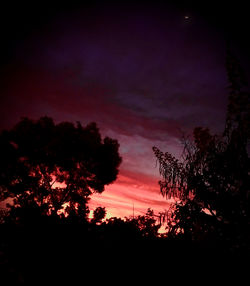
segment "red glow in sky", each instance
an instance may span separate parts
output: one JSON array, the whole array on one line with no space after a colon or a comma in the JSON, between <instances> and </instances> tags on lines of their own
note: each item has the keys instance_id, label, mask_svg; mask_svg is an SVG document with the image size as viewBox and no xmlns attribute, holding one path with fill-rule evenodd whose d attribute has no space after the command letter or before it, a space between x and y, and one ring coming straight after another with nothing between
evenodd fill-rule
<instances>
[{"instance_id":1,"label":"red glow in sky","mask_svg":"<svg viewBox=\"0 0 250 286\"><path fill-rule=\"evenodd\" d=\"M120 217L145 214L146 210L150 207L156 211L163 211L169 207L169 203L159 195L159 188L157 184L157 181L147 177L146 183L143 177L138 174L133 174L134 178L130 178L128 174L127 176L120 174L116 182L109 186L108 186L103 194L99 194L93 195L90 204L90 210L98 206L104 206L108 209L107 217L115 216ZM149 182L151 179L151 183Z\"/></svg>"},{"instance_id":2,"label":"red glow in sky","mask_svg":"<svg viewBox=\"0 0 250 286\"><path fill-rule=\"evenodd\" d=\"M222 130L224 120L227 95L227 83L224 65L225 47L224 34L194 12L187 22L185 18L190 12L167 5L160 6L156 5L108 6L97 4L59 12L55 9L41 18L40 22L36 20L35 14L23 15L13 21L9 28L9 34L5 36L7 49L4 57L5 63L1 66L4 82L1 88L0 128L12 127L23 115L35 119L45 115L52 117L56 121L79 121L84 125L95 120L102 135L117 139L120 144L120 153L123 158L118 179L111 185L107 186L102 195L93 195L90 204L90 209L100 206L106 206L109 216L125 217L133 215L133 204L135 215L145 213L149 207L157 212L166 210L170 204L160 194L158 183L160 178L151 147L156 146L178 156L181 150L179 139L182 131L190 133L195 126L206 126L215 131ZM26 24L30 16L33 24Z\"/></svg>"}]
</instances>

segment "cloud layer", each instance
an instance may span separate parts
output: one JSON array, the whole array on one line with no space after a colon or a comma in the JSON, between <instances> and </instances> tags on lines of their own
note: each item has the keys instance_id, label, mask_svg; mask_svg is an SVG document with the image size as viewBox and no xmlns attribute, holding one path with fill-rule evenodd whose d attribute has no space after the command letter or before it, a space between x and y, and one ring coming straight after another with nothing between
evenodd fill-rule
<instances>
[{"instance_id":1,"label":"cloud layer","mask_svg":"<svg viewBox=\"0 0 250 286\"><path fill-rule=\"evenodd\" d=\"M224 46L219 33L215 32L194 15L188 23L180 12L166 7L164 11L155 9L116 10L108 9L88 11L80 11L55 18L50 25L19 44L16 48L15 58L8 66L5 72L5 84L1 91L1 128L11 127L22 116L36 118L46 115L53 117L57 121L81 121L83 125L93 121L97 122L102 134L118 139L120 143L120 150L123 160L118 180L112 185L106 187L106 191L100 196L95 195L90 203L92 207L102 204L109 209L109 214L122 216L130 214L133 203L138 214L150 207L159 210L166 208L168 204L160 195L157 183L159 177L152 151L154 145L178 155L181 148L178 142L181 130L190 133L195 126L207 126L215 131L222 130L224 121L227 93L226 73L224 67Z\"/></svg>"}]
</instances>

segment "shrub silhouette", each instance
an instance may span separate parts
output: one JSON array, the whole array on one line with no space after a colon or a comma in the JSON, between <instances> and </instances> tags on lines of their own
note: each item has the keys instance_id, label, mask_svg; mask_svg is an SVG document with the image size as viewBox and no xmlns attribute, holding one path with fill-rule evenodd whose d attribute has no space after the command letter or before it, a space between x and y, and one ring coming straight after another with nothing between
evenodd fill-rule
<instances>
[{"instance_id":1,"label":"shrub silhouette","mask_svg":"<svg viewBox=\"0 0 250 286\"><path fill-rule=\"evenodd\" d=\"M93 215L93 220L92 218L91 222L96 224L97 223L101 223L101 221L105 218L106 214L106 209L103 207L98 207L94 210Z\"/></svg>"}]
</instances>

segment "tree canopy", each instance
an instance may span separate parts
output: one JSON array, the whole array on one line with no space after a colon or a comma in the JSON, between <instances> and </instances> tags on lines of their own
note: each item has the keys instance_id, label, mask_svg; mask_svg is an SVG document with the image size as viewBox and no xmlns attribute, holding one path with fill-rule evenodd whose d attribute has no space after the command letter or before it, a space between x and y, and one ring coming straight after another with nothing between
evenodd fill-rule
<instances>
[{"instance_id":1,"label":"tree canopy","mask_svg":"<svg viewBox=\"0 0 250 286\"><path fill-rule=\"evenodd\" d=\"M0 200L2 201L7 199L12 202L12 212L16 213L26 209L32 210L34 214L38 212L43 215L58 216L60 212L66 215L76 215L85 218L88 213L88 208L87 203L91 194L94 192L103 193L105 185L112 183L116 179L118 172L118 168L121 162L121 158L118 151L119 145L117 141L108 137L102 139L98 128L95 123L91 123L84 127L78 121L76 125L69 122L64 122L55 124L52 118L48 117L41 117L40 119L36 120L24 118L11 129L2 131L0 135Z\"/></svg>"},{"instance_id":2,"label":"tree canopy","mask_svg":"<svg viewBox=\"0 0 250 286\"><path fill-rule=\"evenodd\" d=\"M187 138L183 139L184 147L182 159L177 159L168 152L163 153L156 147L152 147L160 166L160 170L163 180L159 182L162 195L168 198L176 198L176 203L172 205L168 223L168 232L169 236L194 240L220 240L228 243L232 249L248 245L250 220L249 221L250 198L249 174L250 170L249 161L250 120L250 93L246 91L246 84L240 64L230 51L228 51L226 64L229 82L229 99L224 134L212 135L208 128L198 127L193 130L193 140Z\"/></svg>"}]
</instances>

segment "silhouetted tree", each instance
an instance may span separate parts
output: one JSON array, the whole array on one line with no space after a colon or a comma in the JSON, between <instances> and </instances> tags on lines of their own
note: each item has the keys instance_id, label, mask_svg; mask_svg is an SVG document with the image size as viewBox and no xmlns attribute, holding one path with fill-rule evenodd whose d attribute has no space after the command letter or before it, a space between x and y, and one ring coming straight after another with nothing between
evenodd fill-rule
<instances>
[{"instance_id":1,"label":"silhouetted tree","mask_svg":"<svg viewBox=\"0 0 250 286\"><path fill-rule=\"evenodd\" d=\"M66 214L70 218L76 217L85 219L89 211L87 204L90 195L94 192L103 193L105 185L112 183L117 177L119 164L122 162L118 152L119 145L117 141L107 137L102 139L98 128L94 122L83 127L78 121L76 125L69 122L63 122L56 125L50 117L43 117L38 120L31 120L27 118L23 118L13 129L2 131L0 135L0 201L8 199L11 203L11 218L28 220L30 219L39 221L40 217L47 216L58 218L60 213Z\"/></svg>"},{"instance_id":2,"label":"silhouetted tree","mask_svg":"<svg viewBox=\"0 0 250 286\"><path fill-rule=\"evenodd\" d=\"M141 240L158 238L158 231L160 227L160 224L157 224L156 221L154 211L149 208L145 215L139 215L132 218L130 217L125 217L125 219L114 217L108 219L100 225L101 234L107 239L113 241L120 241L118 240L126 241ZM103 211L102 208L98 208L98 213Z\"/></svg>"},{"instance_id":3,"label":"silhouetted tree","mask_svg":"<svg viewBox=\"0 0 250 286\"><path fill-rule=\"evenodd\" d=\"M101 223L101 221L105 218L106 214L106 210L105 207L98 207L94 210L93 215L93 217L92 222L96 224L97 223Z\"/></svg>"},{"instance_id":4,"label":"silhouetted tree","mask_svg":"<svg viewBox=\"0 0 250 286\"><path fill-rule=\"evenodd\" d=\"M144 216L140 215L138 216L133 219L136 223L137 227L139 228L141 232L143 237L148 238L156 238L158 235L158 231L160 227L160 224L157 224L156 221L157 221L155 218L154 212L152 209L148 208L147 212Z\"/></svg>"},{"instance_id":5,"label":"silhouetted tree","mask_svg":"<svg viewBox=\"0 0 250 286\"><path fill-rule=\"evenodd\" d=\"M229 100L228 105L225 129L222 135L212 135L208 129L199 127L194 129L193 135L194 141L184 139L183 159L179 160L167 152L163 153L158 148L152 147L160 166L160 173L164 180L159 182L162 195L168 198L174 197L178 201L170 207L172 211L168 221L168 236L206 241L217 240L222 241L235 249L241 246L249 247L249 228L250 224L249 215L250 203L249 170L250 108L250 93L244 90L245 86L245 78L238 62L229 50L227 56L227 69L230 86Z\"/></svg>"},{"instance_id":6,"label":"silhouetted tree","mask_svg":"<svg viewBox=\"0 0 250 286\"><path fill-rule=\"evenodd\" d=\"M108 219L103 224L103 233L104 231L105 238L111 241L130 241L136 239L142 238L141 232L135 220L118 218L117 217L113 217Z\"/></svg>"}]
</instances>

